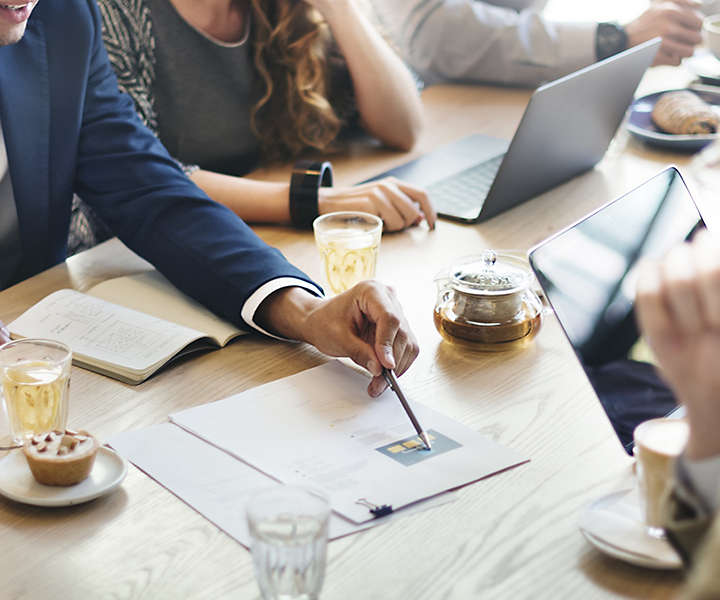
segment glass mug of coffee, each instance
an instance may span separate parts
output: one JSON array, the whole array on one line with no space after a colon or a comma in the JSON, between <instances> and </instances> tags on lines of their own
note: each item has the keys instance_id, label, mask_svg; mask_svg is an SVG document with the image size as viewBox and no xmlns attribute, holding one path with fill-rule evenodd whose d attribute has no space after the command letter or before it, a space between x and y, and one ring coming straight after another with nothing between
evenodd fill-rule
<instances>
[{"instance_id":1,"label":"glass mug of coffee","mask_svg":"<svg viewBox=\"0 0 720 600\"><path fill-rule=\"evenodd\" d=\"M62 343L50 340L26 338L10 342L0 347L0 380L3 398L13 440L18 443L31 436L53 430L65 429L68 413L69 384L72 353L69 347Z\"/></svg>"},{"instance_id":2,"label":"glass mug of coffee","mask_svg":"<svg viewBox=\"0 0 720 600\"><path fill-rule=\"evenodd\" d=\"M673 484L676 459L683 451L687 442L689 431L688 423L682 419L660 418L646 421L637 426L634 431L634 452L636 460L638 486L643 517L649 536L660 538L664 538L664 501Z\"/></svg>"}]
</instances>

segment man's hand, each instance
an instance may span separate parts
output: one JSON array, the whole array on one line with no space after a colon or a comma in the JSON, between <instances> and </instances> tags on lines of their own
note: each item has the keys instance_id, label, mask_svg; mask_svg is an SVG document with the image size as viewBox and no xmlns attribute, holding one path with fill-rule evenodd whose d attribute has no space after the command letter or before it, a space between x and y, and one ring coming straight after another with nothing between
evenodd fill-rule
<instances>
[{"instance_id":1,"label":"man's hand","mask_svg":"<svg viewBox=\"0 0 720 600\"><path fill-rule=\"evenodd\" d=\"M692 243L674 248L661 263L647 263L643 265L639 276L636 307L640 328L655 355L662 373L681 403L685 404L690 425L690 436L686 452L689 458L697 460L720 454L720 326L720 242L705 231L700 231Z\"/></svg>"},{"instance_id":2,"label":"man's hand","mask_svg":"<svg viewBox=\"0 0 720 600\"><path fill-rule=\"evenodd\" d=\"M682 59L692 55L695 47L702 41L701 32L703 15L698 10L701 4L692 0L654 1L647 10L633 21L625 25L625 29L628 36L628 45L631 47L656 37L662 37L662 43L655 59L654 65L679 65Z\"/></svg>"},{"instance_id":3,"label":"man's hand","mask_svg":"<svg viewBox=\"0 0 720 600\"><path fill-rule=\"evenodd\" d=\"M256 321L260 326L281 336L308 342L327 355L348 357L374 375L367 392L374 397L380 395L387 386L382 374L382 368L394 369L399 376L414 362L420 349L392 289L374 281L366 281L358 284L344 293L329 299L316 298L303 289L295 287L281 289L270 296L260 305L255 317Z\"/></svg>"}]
</instances>

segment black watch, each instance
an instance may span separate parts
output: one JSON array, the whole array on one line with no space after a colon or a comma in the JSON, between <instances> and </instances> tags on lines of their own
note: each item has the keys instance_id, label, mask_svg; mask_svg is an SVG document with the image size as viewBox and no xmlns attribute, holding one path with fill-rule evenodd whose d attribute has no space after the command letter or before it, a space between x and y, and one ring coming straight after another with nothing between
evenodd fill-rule
<instances>
[{"instance_id":1,"label":"black watch","mask_svg":"<svg viewBox=\"0 0 720 600\"><path fill-rule=\"evenodd\" d=\"M290 217L293 225L299 228L310 228L314 220L319 214L318 201L319 187L328 187L333 185L333 172L330 162L299 160L294 165L290 183L289 202Z\"/></svg>"},{"instance_id":2,"label":"black watch","mask_svg":"<svg viewBox=\"0 0 720 600\"><path fill-rule=\"evenodd\" d=\"M628 35L624 28L619 24L610 22L603 22L598 24L596 31L596 52L597 60L603 60L628 48Z\"/></svg>"}]
</instances>

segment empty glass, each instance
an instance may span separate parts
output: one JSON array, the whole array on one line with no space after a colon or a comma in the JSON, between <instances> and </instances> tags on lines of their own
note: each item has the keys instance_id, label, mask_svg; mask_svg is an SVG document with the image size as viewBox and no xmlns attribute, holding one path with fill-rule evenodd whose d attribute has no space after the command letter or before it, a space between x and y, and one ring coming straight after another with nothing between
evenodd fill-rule
<instances>
[{"instance_id":1,"label":"empty glass","mask_svg":"<svg viewBox=\"0 0 720 600\"><path fill-rule=\"evenodd\" d=\"M258 584L264 600L314 600L318 598L324 579L330 507L327 498L320 493L306 488L282 485L257 494L250 499L246 509L251 542L251 550Z\"/></svg>"}]
</instances>

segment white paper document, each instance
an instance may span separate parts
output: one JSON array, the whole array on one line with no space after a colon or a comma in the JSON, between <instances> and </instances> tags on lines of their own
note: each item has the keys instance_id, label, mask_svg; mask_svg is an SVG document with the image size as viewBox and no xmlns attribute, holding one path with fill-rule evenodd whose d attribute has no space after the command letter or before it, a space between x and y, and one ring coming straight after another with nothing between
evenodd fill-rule
<instances>
[{"instance_id":1,"label":"white paper document","mask_svg":"<svg viewBox=\"0 0 720 600\"><path fill-rule=\"evenodd\" d=\"M412 403L416 416L432 439L433 449L429 451L423 449L398 399L389 390L375 400L366 395L367 378L335 361L321 366L247 391L220 401L200 406L170 416L173 422L283 483L301 483L317 487L329 495L333 510L359 524L373 519L368 506L390 505L395 509L478 480L527 461L520 454L421 404Z\"/></svg>"},{"instance_id":2,"label":"white paper document","mask_svg":"<svg viewBox=\"0 0 720 600\"><path fill-rule=\"evenodd\" d=\"M247 528L245 506L247 501L254 493L280 483L172 423L166 423L147 428L121 433L108 440L111 446L149 476L162 485L244 546L250 547L250 536ZM332 512L329 525L329 539L335 539L416 512L454 500L456 495L449 493L371 522L358 525Z\"/></svg>"}]
</instances>

